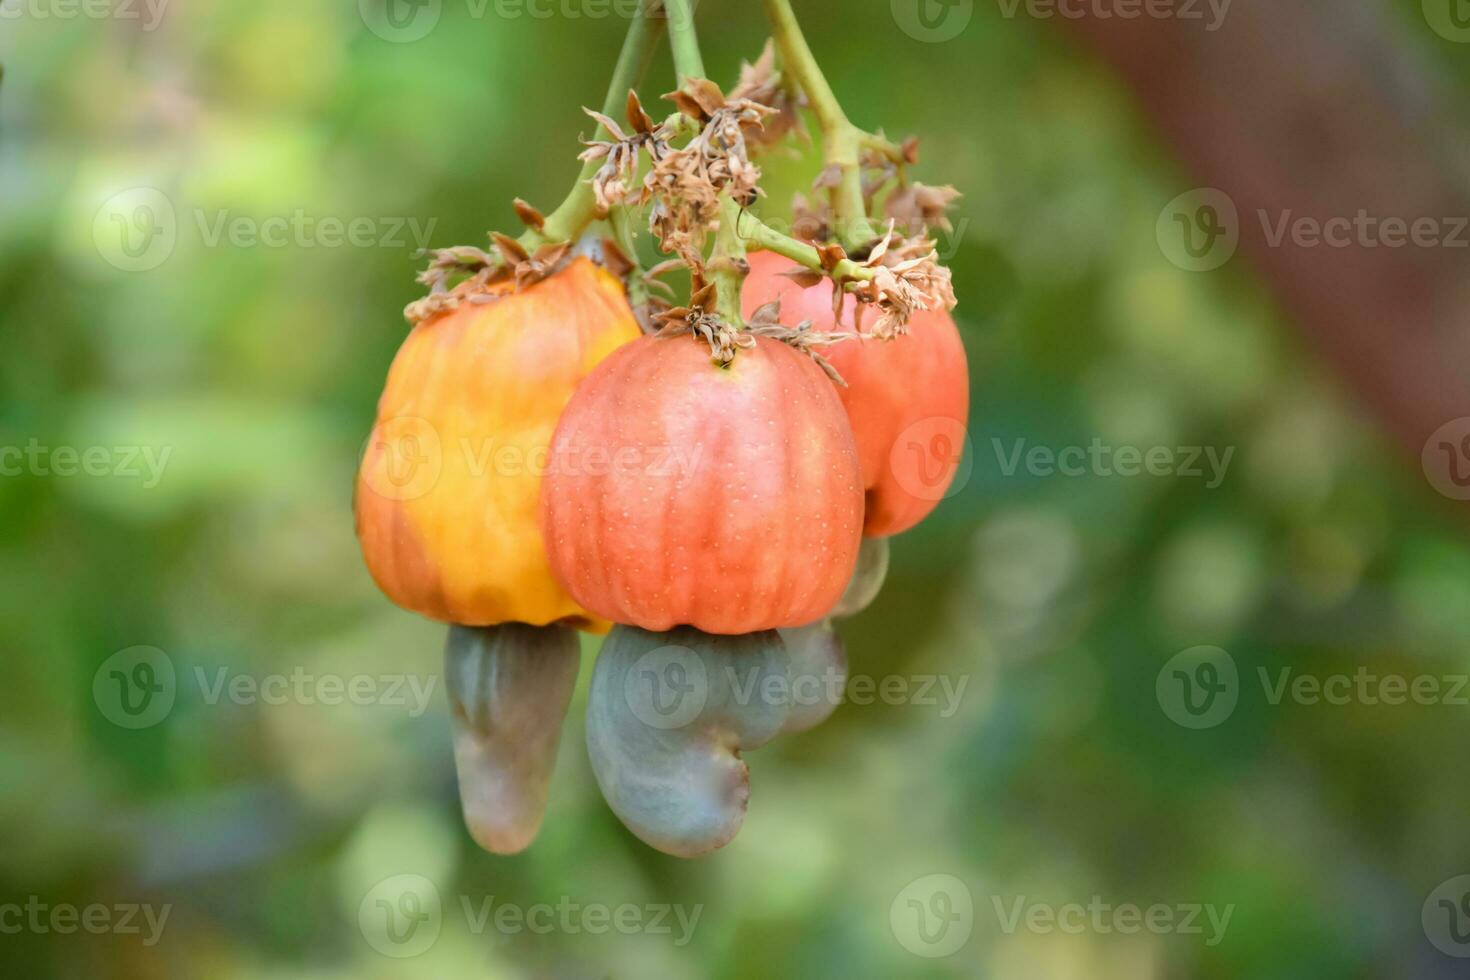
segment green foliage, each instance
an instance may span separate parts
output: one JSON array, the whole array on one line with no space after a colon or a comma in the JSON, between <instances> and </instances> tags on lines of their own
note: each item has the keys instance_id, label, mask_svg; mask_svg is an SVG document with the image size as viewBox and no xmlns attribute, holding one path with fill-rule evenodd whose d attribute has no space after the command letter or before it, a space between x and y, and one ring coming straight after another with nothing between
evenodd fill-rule
<instances>
[{"instance_id":1,"label":"green foliage","mask_svg":"<svg viewBox=\"0 0 1470 980\"><path fill-rule=\"evenodd\" d=\"M1452 974L1419 925L1425 895L1467 867L1464 707L1270 703L1259 673L1455 675L1470 671L1470 551L1447 509L1296 339L1241 261L1206 275L1171 266L1153 237L1159 209L1193 184L1153 139L1116 83L1043 25L977 3L974 24L950 43L920 44L893 27L887 3L825 0L799 4L817 55L857 125L925 136L920 179L964 189L949 247L974 379L969 478L926 524L896 541L885 592L843 630L855 675L964 682L957 704L845 704L824 727L751 754L752 807L735 845L693 864L651 853L607 813L585 759L582 721L594 642L588 641L542 837L524 856L497 859L476 850L461 826L439 662L443 632L381 599L358 557L350 509L352 474L414 285L417 245L482 244L487 227L517 232L512 198L552 208L571 178L624 26L619 18L497 16L524 5L444 3L441 23L421 41L394 44L366 29L356 3L176 3L154 32L124 21L20 17L0 26L0 293L8 346L0 364L0 446L37 451L0 483L0 595L9 678L0 691L0 903L170 905L163 938L29 930L0 936L0 959L16 976L530 976L1203 978ZM1218 946L1189 935L1004 931L996 909L1024 895L1029 903L1212 903L1237 909ZM1210 447L1235 453L1218 487L1188 476L1048 475L1005 464L1018 439L1029 447ZM672 904L702 911L687 945L678 933L473 928L486 898L515 907ZM1229 650L1241 675L1240 705L1222 725L1189 731L1162 711L1154 684L1168 659L1197 644ZM906 949L889 911L912 880L953 874L973 893L975 933L953 958L926 960ZM402 873L424 876L443 899L443 933L417 959L384 958L358 926L375 886ZM176 702L162 723L134 730L109 717L105 661L135 645L161 649L176 672ZM156 268L124 272L106 200L133 187L155 188L172 206L177 243ZM426 705L328 703L323 690L273 703L217 684L307 677L410 676L433 695ZM699 11L709 69L726 82L765 38L754 5L705 0ZM768 160L771 217L821 169L808 154ZM1411 33L1466 106L1463 55L1416 23ZM58 447L103 448L94 474L67 475ZM285 220L284 246L240 243L234 221L260 235ZM646 104L674 85L663 61L642 89ZM366 221L368 245L330 243L357 221ZM143 450L169 454L152 484Z\"/></svg>"}]
</instances>

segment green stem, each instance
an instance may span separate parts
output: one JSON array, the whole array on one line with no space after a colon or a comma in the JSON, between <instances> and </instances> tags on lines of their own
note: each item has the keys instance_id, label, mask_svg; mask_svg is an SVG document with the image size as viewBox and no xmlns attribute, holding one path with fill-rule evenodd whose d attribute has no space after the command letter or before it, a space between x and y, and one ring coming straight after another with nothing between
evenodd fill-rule
<instances>
[{"instance_id":1,"label":"green stem","mask_svg":"<svg viewBox=\"0 0 1470 980\"><path fill-rule=\"evenodd\" d=\"M831 194L839 238L845 247L852 249L866 244L879 236L867 216L862 187L860 151L866 141L874 138L855 127L848 119L820 68L800 28L789 0L763 0L784 69L793 76L804 92L821 129L826 163L838 168L840 181Z\"/></svg>"},{"instance_id":2,"label":"green stem","mask_svg":"<svg viewBox=\"0 0 1470 980\"><path fill-rule=\"evenodd\" d=\"M786 235L774 229L749 212L740 212L735 226L738 230L738 236L746 247L769 251L790 259L813 271L827 274L818 251L814 246ZM872 280L876 274L874 269L861 265L849 259L842 259L831 271L830 275L834 280L846 282Z\"/></svg>"},{"instance_id":3,"label":"green stem","mask_svg":"<svg viewBox=\"0 0 1470 980\"><path fill-rule=\"evenodd\" d=\"M632 20L612 76L602 110L604 115L615 119L623 114L629 92L644 72L661 35L664 18L648 15L650 11L660 0L649 0ZM597 216L597 205L590 181L602 164L594 160L585 163L577 180L562 203L546 218L542 230L529 229L518 241L530 251L547 242L569 241L577 237ZM599 126L597 138L609 138L604 128Z\"/></svg>"},{"instance_id":4,"label":"green stem","mask_svg":"<svg viewBox=\"0 0 1470 980\"><path fill-rule=\"evenodd\" d=\"M721 201L721 214L713 248L707 267L711 281L717 285L716 311L724 321L737 329L743 329L744 325L740 301L744 281L749 271L749 266L745 259L746 245L740 234L742 209L732 198L724 197Z\"/></svg>"},{"instance_id":5,"label":"green stem","mask_svg":"<svg viewBox=\"0 0 1470 980\"><path fill-rule=\"evenodd\" d=\"M697 37L693 10L689 0L663 0L676 72L681 86L687 78L706 78L701 51Z\"/></svg>"},{"instance_id":6,"label":"green stem","mask_svg":"<svg viewBox=\"0 0 1470 980\"><path fill-rule=\"evenodd\" d=\"M649 289L644 279L642 266L638 255L635 236L630 221L629 209L624 206L617 206L609 210L608 223L614 240L634 267L627 278L627 288L629 301L635 308L646 305L649 300Z\"/></svg>"}]
</instances>

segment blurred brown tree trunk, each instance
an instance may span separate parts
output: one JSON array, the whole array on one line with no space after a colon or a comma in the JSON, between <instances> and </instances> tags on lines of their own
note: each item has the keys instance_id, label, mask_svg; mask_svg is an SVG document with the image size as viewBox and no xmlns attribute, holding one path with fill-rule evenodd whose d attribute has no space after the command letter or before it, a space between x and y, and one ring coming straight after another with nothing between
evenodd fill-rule
<instances>
[{"instance_id":1,"label":"blurred brown tree trunk","mask_svg":"<svg viewBox=\"0 0 1470 980\"><path fill-rule=\"evenodd\" d=\"M1234 0L1219 30L1210 32L1200 20L1102 17L1091 4L1076 5L1090 12L1072 23L1074 31L1122 75L1147 113L1203 186L1213 186L1231 195L1239 210L1241 248L1280 297L1288 313L1416 457L1432 432L1450 420L1470 414L1470 235L1463 131L1437 117L1432 80L1403 43L1402 26L1391 22L1385 4L1374 0ZM1276 241L1281 216L1355 219L1361 211L1379 219L1434 219L1442 235L1457 234L1459 245L1372 247L1355 231L1347 248Z\"/></svg>"}]
</instances>

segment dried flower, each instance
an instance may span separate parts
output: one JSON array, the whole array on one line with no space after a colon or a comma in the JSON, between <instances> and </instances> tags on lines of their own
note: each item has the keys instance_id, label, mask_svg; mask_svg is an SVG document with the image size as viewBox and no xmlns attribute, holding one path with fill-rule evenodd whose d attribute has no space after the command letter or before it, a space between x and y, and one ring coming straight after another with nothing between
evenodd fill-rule
<instances>
[{"instance_id":1,"label":"dried flower","mask_svg":"<svg viewBox=\"0 0 1470 980\"><path fill-rule=\"evenodd\" d=\"M785 84L782 75L776 70L774 41L768 39L761 55L754 64L742 62L739 81L729 94L732 101L746 100L768 107L772 113L759 125L747 125L746 140L753 149L766 149L780 142L788 135L794 133L805 142L810 142L810 136L801 120L800 110L806 103L803 95Z\"/></svg>"},{"instance_id":2,"label":"dried flower","mask_svg":"<svg viewBox=\"0 0 1470 980\"><path fill-rule=\"evenodd\" d=\"M962 194L952 186L935 187L915 182L896 190L885 203L885 214L912 234L931 227L939 227L946 231L953 230L946 211Z\"/></svg>"}]
</instances>

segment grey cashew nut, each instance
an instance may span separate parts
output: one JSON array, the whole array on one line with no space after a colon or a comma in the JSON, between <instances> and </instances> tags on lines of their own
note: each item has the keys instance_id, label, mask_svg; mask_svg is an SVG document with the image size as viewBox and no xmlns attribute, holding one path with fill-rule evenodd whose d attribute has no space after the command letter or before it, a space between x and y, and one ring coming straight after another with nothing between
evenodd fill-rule
<instances>
[{"instance_id":1,"label":"grey cashew nut","mask_svg":"<svg viewBox=\"0 0 1470 980\"><path fill-rule=\"evenodd\" d=\"M847 589L829 616L836 618L850 617L865 610L874 600L882 588L888 571L890 554L888 538L864 538L861 544L857 564Z\"/></svg>"},{"instance_id":2,"label":"grey cashew nut","mask_svg":"<svg viewBox=\"0 0 1470 980\"><path fill-rule=\"evenodd\" d=\"M790 678L785 646L774 630L740 636L717 636L686 627L656 634L635 627L615 626L605 641L593 675L588 704L587 743L593 771L610 808L635 835L654 848L676 856L693 857L720 848L733 839L743 821L749 796L749 773L739 751L759 747L780 733L789 712Z\"/></svg>"},{"instance_id":3,"label":"grey cashew nut","mask_svg":"<svg viewBox=\"0 0 1470 980\"><path fill-rule=\"evenodd\" d=\"M825 721L841 703L845 695L848 667L846 650L829 618L805 627L779 630L789 654L791 685L791 708L783 729L784 733L796 733L810 730Z\"/></svg>"},{"instance_id":4,"label":"grey cashew nut","mask_svg":"<svg viewBox=\"0 0 1470 980\"><path fill-rule=\"evenodd\" d=\"M514 623L482 628L451 625L445 651L445 678L451 709L456 766L465 821L476 843L494 854L512 854L524 850L537 836L545 812L549 785L563 722L576 684L580 649L576 631L560 626L537 627Z\"/></svg>"},{"instance_id":5,"label":"grey cashew nut","mask_svg":"<svg viewBox=\"0 0 1470 980\"><path fill-rule=\"evenodd\" d=\"M868 607L877 596L885 581L889 563L889 544L887 538L865 538L862 542L857 563L848 587L828 618L804 627L779 630L789 652L792 688L792 707L783 730L788 733L805 732L824 722L843 701L848 673L848 659L844 644L833 626L833 619L855 615Z\"/></svg>"}]
</instances>

